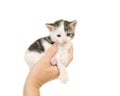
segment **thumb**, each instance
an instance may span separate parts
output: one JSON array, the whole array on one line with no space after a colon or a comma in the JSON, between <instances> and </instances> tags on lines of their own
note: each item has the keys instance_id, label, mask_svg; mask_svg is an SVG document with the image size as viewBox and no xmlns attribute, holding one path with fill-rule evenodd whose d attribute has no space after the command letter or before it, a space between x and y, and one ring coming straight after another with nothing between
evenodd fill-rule
<instances>
[{"instance_id":1,"label":"thumb","mask_svg":"<svg viewBox=\"0 0 120 96\"><path fill-rule=\"evenodd\" d=\"M46 59L51 60L52 57L56 54L57 50L57 44L53 44L47 51L45 54Z\"/></svg>"}]
</instances>

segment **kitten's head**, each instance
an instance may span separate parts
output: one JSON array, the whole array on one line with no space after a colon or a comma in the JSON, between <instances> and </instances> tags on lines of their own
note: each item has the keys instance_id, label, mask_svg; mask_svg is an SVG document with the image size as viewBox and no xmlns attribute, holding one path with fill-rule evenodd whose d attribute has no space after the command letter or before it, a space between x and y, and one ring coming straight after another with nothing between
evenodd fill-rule
<instances>
[{"instance_id":1,"label":"kitten's head","mask_svg":"<svg viewBox=\"0 0 120 96\"><path fill-rule=\"evenodd\" d=\"M77 22L75 21L77 20L71 21L63 20L59 20L53 23L47 23L46 25L50 32L50 36L53 41L59 44L65 44L71 41L73 38L75 34L75 27Z\"/></svg>"}]
</instances>

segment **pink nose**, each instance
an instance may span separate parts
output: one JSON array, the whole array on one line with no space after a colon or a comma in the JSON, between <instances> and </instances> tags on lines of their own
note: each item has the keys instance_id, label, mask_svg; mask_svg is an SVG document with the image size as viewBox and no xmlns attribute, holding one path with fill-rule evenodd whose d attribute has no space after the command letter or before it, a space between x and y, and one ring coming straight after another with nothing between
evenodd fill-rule
<instances>
[{"instance_id":1,"label":"pink nose","mask_svg":"<svg viewBox=\"0 0 120 96\"><path fill-rule=\"evenodd\" d=\"M68 41L65 39L63 39L63 43L66 43Z\"/></svg>"}]
</instances>

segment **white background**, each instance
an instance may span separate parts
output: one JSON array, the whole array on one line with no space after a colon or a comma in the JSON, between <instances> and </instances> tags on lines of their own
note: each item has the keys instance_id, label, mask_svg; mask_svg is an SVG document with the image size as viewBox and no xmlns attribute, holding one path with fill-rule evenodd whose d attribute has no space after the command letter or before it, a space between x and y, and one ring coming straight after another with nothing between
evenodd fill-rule
<instances>
[{"instance_id":1,"label":"white background","mask_svg":"<svg viewBox=\"0 0 120 96\"><path fill-rule=\"evenodd\" d=\"M45 28L45 23L53 22L58 19L75 20L79 21L76 28L76 35L73 41L74 43L74 58L73 60L67 69L69 74L69 82L65 85L61 84L59 80L55 80L48 83L41 88L41 95L44 96L120 96L120 5L119 0L58 0L16 0L1 0L0 3L0 96L22 96L24 82L28 73L28 67L24 61L24 53L31 42L43 36L48 35L48 31L46 27Z\"/></svg>"}]
</instances>

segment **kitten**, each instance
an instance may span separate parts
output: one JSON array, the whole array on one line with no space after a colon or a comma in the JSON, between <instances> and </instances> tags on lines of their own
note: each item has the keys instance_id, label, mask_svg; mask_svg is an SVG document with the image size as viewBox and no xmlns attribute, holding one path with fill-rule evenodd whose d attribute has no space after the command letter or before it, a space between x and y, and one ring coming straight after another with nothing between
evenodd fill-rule
<instances>
[{"instance_id":1,"label":"kitten","mask_svg":"<svg viewBox=\"0 0 120 96\"><path fill-rule=\"evenodd\" d=\"M51 60L51 64L53 65L57 65L58 68L60 73L59 78L60 79L62 83L67 83L68 79L66 69L64 65L67 63L69 54L68 55L68 51L72 44L71 40L72 40L75 34L75 27L77 22L75 20L70 22L71 21L63 20L59 20L53 23L47 23L46 26L49 30L50 32L49 31L49 36L44 37L37 40L32 44L29 47L25 54L25 60L28 65L29 65L30 69L40 60L41 56L45 55L44 54L52 44L57 43L58 47L57 53L56 54Z\"/></svg>"}]
</instances>

